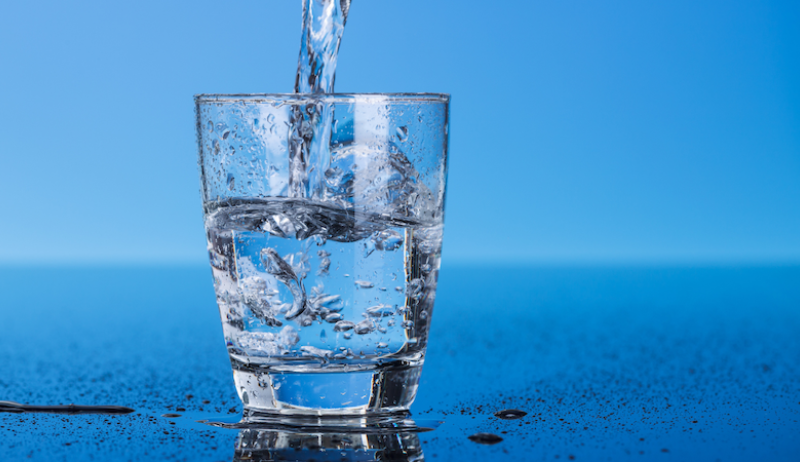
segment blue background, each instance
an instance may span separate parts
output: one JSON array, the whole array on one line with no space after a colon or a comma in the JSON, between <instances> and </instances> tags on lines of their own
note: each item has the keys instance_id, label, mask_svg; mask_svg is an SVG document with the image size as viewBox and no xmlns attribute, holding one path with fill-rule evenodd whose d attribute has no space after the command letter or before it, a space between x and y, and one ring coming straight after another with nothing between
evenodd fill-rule
<instances>
[{"instance_id":1,"label":"blue background","mask_svg":"<svg viewBox=\"0 0 800 462\"><path fill-rule=\"evenodd\" d=\"M602 1L355 0L341 51L336 89L343 92L451 92L451 155L444 256L434 322L418 399L412 408L415 418L444 420L436 431L420 435L425 456L435 460L630 460L797 460L800 394L800 3L792 1ZM0 460L230 460L237 433L195 424L198 417L240 416L208 270L200 202L192 95L199 93L291 92L299 45L301 0L112 2L79 1L3 2L0 8L0 398L33 404L116 404L134 407L137 413L122 417L0 414ZM470 443L466 436L484 430L504 435L504 442L493 447ZM495 420L493 411L514 406L530 413L524 422ZM163 414L185 406L183 418L169 420Z\"/></svg>"},{"instance_id":2,"label":"blue background","mask_svg":"<svg viewBox=\"0 0 800 462\"><path fill-rule=\"evenodd\" d=\"M444 262L558 262L562 263L800 262L800 4L796 2L690 1L655 2L621 1L354 1L340 56L337 91L428 91L452 93L451 163ZM299 0L223 2L4 2L0 8L0 212L0 264L203 263L205 258L194 133L193 94L207 92L291 92L298 53L301 4Z\"/></svg>"}]
</instances>

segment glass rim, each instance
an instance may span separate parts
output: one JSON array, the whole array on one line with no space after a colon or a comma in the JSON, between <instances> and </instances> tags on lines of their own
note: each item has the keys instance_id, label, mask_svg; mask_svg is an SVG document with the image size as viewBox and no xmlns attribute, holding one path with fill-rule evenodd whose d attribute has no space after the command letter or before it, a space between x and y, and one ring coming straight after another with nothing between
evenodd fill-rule
<instances>
[{"instance_id":1,"label":"glass rim","mask_svg":"<svg viewBox=\"0 0 800 462\"><path fill-rule=\"evenodd\" d=\"M317 101L329 103L368 102L383 102L400 103L404 102L415 103L449 103L451 94L441 93L254 93L244 94L200 94L194 95L194 99L197 104L210 103L220 103L243 102L267 103L303 104L309 101Z\"/></svg>"}]
</instances>

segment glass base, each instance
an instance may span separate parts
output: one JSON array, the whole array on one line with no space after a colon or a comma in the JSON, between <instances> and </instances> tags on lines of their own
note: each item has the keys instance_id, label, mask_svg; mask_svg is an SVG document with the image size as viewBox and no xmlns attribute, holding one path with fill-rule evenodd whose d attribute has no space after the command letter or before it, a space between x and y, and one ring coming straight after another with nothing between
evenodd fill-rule
<instances>
[{"instance_id":1,"label":"glass base","mask_svg":"<svg viewBox=\"0 0 800 462\"><path fill-rule=\"evenodd\" d=\"M402 414L406 412L414 400L417 392L421 369L421 364L384 365L372 370L316 372L277 371L273 368L267 368L241 365L234 362L233 374L237 392L247 411L265 414L292 416L358 416Z\"/></svg>"}]
</instances>

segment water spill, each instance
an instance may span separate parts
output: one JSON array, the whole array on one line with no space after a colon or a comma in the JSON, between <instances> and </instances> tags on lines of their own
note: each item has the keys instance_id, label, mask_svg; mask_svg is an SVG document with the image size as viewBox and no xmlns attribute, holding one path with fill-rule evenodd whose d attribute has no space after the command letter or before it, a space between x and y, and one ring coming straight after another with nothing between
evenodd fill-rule
<instances>
[{"instance_id":1,"label":"water spill","mask_svg":"<svg viewBox=\"0 0 800 462\"><path fill-rule=\"evenodd\" d=\"M134 409L120 406L96 406L76 405L72 404L68 405L44 406L36 405L26 405L10 401L0 401L0 412L19 413L40 413L63 414L109 414L113 415L128 414L134 412Z\"/></svg>"}]
</instances>

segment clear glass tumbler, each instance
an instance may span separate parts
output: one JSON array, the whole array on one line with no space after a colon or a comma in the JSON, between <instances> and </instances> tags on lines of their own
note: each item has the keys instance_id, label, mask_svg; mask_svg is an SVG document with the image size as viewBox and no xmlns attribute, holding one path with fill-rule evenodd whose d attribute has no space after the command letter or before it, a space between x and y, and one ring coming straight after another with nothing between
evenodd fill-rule
<instances>
[{"instance_id":1,"label":"clear glass tumbler","mask_svg":"<svg viewBox=\"0 0 800 462\"><path fill-rule=\"evenodd\" d=\"M208 247L219 309L237 391L247 410L269 415L300 416L365 416L404 413L415 398L426 347L440 264L447 165L449 95L439 94L262 94L254 95L200 95L195 98L202 192Z\"/></svg>"}]
</instances>

